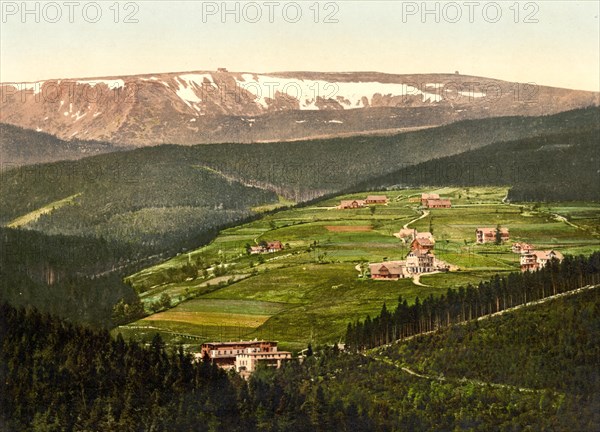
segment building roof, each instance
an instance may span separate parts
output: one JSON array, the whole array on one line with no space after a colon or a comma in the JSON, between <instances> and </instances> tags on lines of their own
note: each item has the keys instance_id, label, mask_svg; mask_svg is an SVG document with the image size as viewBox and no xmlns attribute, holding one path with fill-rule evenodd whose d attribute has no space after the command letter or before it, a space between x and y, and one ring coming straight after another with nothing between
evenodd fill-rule
<instances>
[{"instance_id":1,"label":"building roof","mask_svg":"<svg viewBox=\"0 0 600 432\"><path fill-rule=\"evenodd\" d=\"M430 239L426 237L418 237L412 242L417 242L419 245L424 246L433 246L434 244L434 242Z\"/></svg>"},{"instance_id":2,"label":"building roof","mask_svg":"<svg viewBox=\"0 0 600 432\"><path fill-rule=\"evenodd\" d=\"M388 272L391 274L398 274L398 275L402 274L405 266L405 261L386 261L388 262L374 263L369 264L370 272L371 270L371 275L377 275L381 274L380 272L383 267L387 268Z\"/></svg>"},{"instance_id":3,"label":"building roof","mask_svg":"<svg viewBox=\"0 0 600 432\"><path fill-rule=\"evenodd\" d=\"M366 200L362 200L356 199L358 200L341 200L340 205L341 206L349 206L353 203L355 202L359 205L364 205L365 201Z\"/></svg>"},{"instance_id":4,"label":"building roof","mask_svg":"<svg viewBox=\"0 0 600 432\"><path fill-rule=\"evenodd\" d=\"M428 206L435 205L451 205L451 201L448 199L427 199L427 201L426 201Z\"/></svg>"},{"instance_id":5,"label":"building roof","mask_svg":"<svg viewBox=\"0 0 600 432\"><path fill-rule=\"evenodd\" d=\"M551 250L546 250L544 251L532 251L531 254L537 256L535 257L539 260L549 260L555 256L558 260L562 260L564 258L563 254L557 251Z\"/></svg>"},{"instance_id":6,"label":"building roof","mask_svg":"<svg viewBox=\"0 0 600 432\"><path fill-rule=\"evenodd\" d=\"M396 234L401 237L410 236L414 235L414 234L416 230L411 228L403 228L397 233Z\"/></svg>"},{"instance_id":7,"label":"building roof","mask_svg":"<svg viewBox=\"0 0 600 432\"><path fill-rule=\"evenodd\" d=\"M417 232L415 237L421 239L425 238L431 240L433 243L434 241L434 236L429 232Z\"/></svg>"},{"instance_id":8,"label":"building roof","mask_svg":"<svg viewBox=\"0 0 600 432\"><path fill-rule=\"evenodd\" d=\"M433 254L430 250L422 249L417 248L410 251L408 255L412 255L418 257L425 257L427 256L431 257L435 256Z\"/></svg>"},{"instance_id":9,"label":"building roof","mask_svg":"<svg viewBox=\"0 0 600 432\"><path fill-rule=\"evenodd\" d=\"M277 341L257 340L253 340L255 341L239 341L217 342L206 342L202 344L203 346L207 345L216 346L241 346L239 345L246 346L260 344L272 344L277 345Z\"/></svg>"},{"instance_id":10,"label":"building roof","mask_svg":"<svg viewBox=\"0 0 600 432\"><path fill-rule=\"evenodd\" d=\"M366 199L366 200L373 201L380 201L387 200L387 196L385 195L368 195Z\"/></svg>"},{"instance_id":11,"label":"building roof","mask_svg":"<svg viewBox=\"0 0 600 432\"><path fill-rule=\"evenodd\" d=\"M267 242L267 247L268 249L275 248L283 248L281 241L273 241L271 242Z\"/></svg>"},{"instance_id":12,"label":"building roof","mask_svg":"<svg viewBox=\"0 0 600 432\"><path fill-rule=\"evenodd\" d=\"M440 199L439 194L431 193L422 193L421 195L421 199Z\"/></svg>"},{"instance_id":13,"label":"building roof","mask_svg":"<svg viewBox=\"0 0 600 432\"><path fill-rule=\"evenodd\" d=\"M530 250L533 249L533 245L523 242L516 242L511 246L514 248L526 249Z\"/></svg>"}]
</instances>

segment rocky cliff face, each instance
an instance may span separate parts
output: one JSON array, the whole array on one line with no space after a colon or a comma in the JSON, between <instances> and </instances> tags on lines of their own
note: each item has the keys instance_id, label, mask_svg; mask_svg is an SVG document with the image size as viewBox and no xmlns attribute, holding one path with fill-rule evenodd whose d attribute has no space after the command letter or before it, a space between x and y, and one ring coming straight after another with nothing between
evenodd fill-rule
<instances>
[{"instance_id":1,"label":"rocky cliff face","mask_svg":"<svg viewBox=\"0 0 600 432\"><path fill-rule=\"evenodd\" d=\"M394 75L375 73L329 73L295 72L261 74L220 71L193 72L82 79L57 79L31 83L1 83L0 122L49 133L65 140L98 140L120 145L146 146L162 143L187 144L226 142L257 142L378 133L388 133L440 125L459 120L511 115L545 115L600 103L598 93L507 82L487 78L449 74Z\"/></svg>"}]
</instances>

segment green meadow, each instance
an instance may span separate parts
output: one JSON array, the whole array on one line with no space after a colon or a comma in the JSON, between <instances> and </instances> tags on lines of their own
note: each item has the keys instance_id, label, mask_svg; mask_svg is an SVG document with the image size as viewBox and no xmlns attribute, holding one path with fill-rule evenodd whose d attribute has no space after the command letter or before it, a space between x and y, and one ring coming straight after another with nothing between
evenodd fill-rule
<instances>
[{"instance_id":1,"label":"green meadow","mask_svg":"<svg viewBox=\"0 0 600 432\"><path fill-rule=\"evenodd\" d=\"M380 192L390 198L389 204L350 210L335 209L341 199L363 199L368 192L342 196L322 201L310 206L289 209L266 215L259 220L225 230L210 244L134 274L126 278L139 293L149 313L153 303L167 293L173 307L113 330L145 341L158 331L170 343L181 343L196 351L202 341L265 338L278 340L283 348L297 350L305 348L308 343L330 343L342 339L348 322L378 314L384 302L393 309L400 295L412 302L418 297L444 294L447 289L477 283L494 275L519 270L518 256L509 250L513 241L525 241L540 249L556 249L565 254L584 254L600 249L600 205L592 203L504 203L507 187L451 188L408 189ZM431 209L427 215L409 224L420 231L432 231L436 240L435 255L459 268L455 272L421 276L419 287L410 279L395 281L374 281L363 277L358 270L368 262L403 259L410 247L392 235L406 224L422 216L424 210L410 198L420 197L421 192L433 192L452 199L452 209ZM498 226L509 227L511 241L502 245L475 245L475 228ZM259 255L247 255L245 246L276 239L286 245L282 252ZM181 276L183 266L193 267L193 275Z\"/></svg>"}]
</instances>

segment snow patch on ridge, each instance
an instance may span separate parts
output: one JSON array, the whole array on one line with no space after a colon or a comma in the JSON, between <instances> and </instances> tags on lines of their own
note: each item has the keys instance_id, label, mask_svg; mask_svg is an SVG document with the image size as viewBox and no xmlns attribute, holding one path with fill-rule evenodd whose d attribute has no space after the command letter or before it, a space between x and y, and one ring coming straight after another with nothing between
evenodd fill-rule
<instances>
[{"instance_id":1,"label":"snow patch on ridge","mask_svg":"<svg viewBox=\"0 0 600 432\"><path fill-rule=\"evenodd\" d=\"M322 80L306 80L263 75L242 74L240 79L236 79L236 84L256 97L255 102L265 108L269 107L268 100L273 99L279 94L298 101L300 110L316 110L320 108L316 105L318 98L336 101L343 109L363 108L369 105L376 95L394 97L421 96L423 102L437 103L442 101L442 96L436 93L426 92L408 84L372 82L330 82ZM425 86L436 86L441 85L436 83L430 83Z\"/></svg>"},{"instance_id":2,"label":"snow patch on ridge","mask_svg":"<svg viewBox=\"0 0 600 432\"><path fill-rule=\"evenodd\" d=\"M86 116L88 114L85 112L82 114L81 115L79 110L76 114L75 114L71 116L75 116L75 121L77 121Z\"/></svg>"},{"instance_id":3,"label":"snow patch on ridge","mask_svg":"<svg viewBox=\"0 0 600 432\"><path fill-rule=\"evenodd\" d=\"M205 79L209 82L211 86L215 85L213 78L210 74L184 74L176 77L175 80L178 85L176 92L179 98L191 108L197 109L199 107L193 107L191 103L197 103L203 101L197 94L202 94L203 86L206 85Z\"/></svg>"},{"instance_id":4,"label":"snow patch on ridge","mask_svg":"<svg viewBox=\"0 0 600 432\"><path fill-rule=\"evenodd\" d=\"M486 96L486 94L481 92L469 91L459 91L458 93L462 96L464 96L472 98L481 98Z\"/></svg>"}]
</instances>

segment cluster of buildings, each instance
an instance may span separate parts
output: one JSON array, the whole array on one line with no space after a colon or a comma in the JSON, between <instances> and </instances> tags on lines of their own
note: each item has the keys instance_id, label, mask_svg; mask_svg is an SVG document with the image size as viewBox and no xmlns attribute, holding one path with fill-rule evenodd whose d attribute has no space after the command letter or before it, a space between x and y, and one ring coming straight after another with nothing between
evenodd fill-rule
<instances>
[{"instance_id":1,"label":"cluster of buildings","mask_svg":"<svg viewBox=\"0 0 600 432\"><path fill-rule=\"evenodd\" d=\"M404 228L395 236L411 240L410 247L410 251L407 255L405 260L395 261L387 261L379 263L370 263L369 267L371 279L395 280L402 278L411 277L419 274L430 273L436 271L448 271L450 267L447 263L436 258L433 252L435 241L433 235L428 232L418 232L414 229L408 229Z\"/></svg>"},{"instance_id":2,"label":"cluster of buildings","mask_svg":"<svg viewBox=\"0 0 600 432\"><path fill-rule=\"evenodd\" d=\"M476 228L476 243L480 244L491 243L495 243L497 240L497 235L499 235L501 242L509 241L509 228L499 227L497 228Z\"/></svg>"},{"instance_id":3,"label":"cluster of buildings","mask_svg":"<svg viewBox=\"0 0 600 432\"><path fill-rule=\"evenodd\" d=\"M281 251L284 247L281 241L271 241L273 242L268 242L261 244L257 246L250 246L250 254L255 254L272 253Z\"/></svg>"},{"instance_id":4,"label":"cluster of buildings","mask_svg":"<svg viewBox=\"0 0 600 432\"><path fill-rule=\"evenodd\" d=\"M451 208L451 200L446 198L440 198L439 194L431 193L422 193L420 199L418 197L412 198L408 201L415 202L420 202L421 206L427 208Z\"/></svg>"},{"instance_id":5,"label":"cluster of buildings","mask_svg":"<svg viewBox=\"0 0 600 432\"><path fill-rule=\"evenodd\" d=\"M520 254L520 267L522 272L530 271L531 272L536 271L546 266L548 262L554 259L556 259L561 262L564 258L563 254L558 251L550 250L536 251L532 245L525 243L513 243L512 248L512 252L515 253Z\"/></svg>"},{"instance_id":6,"label":"cluster of buildings","mask_svg":"<svg viewBox=\"0 0 600 432\"><path fill-rule=\"evenodd\" d=\"M361 208L370 205L386 205L389 201L386 195L368 195L364 200L360 199L350 200L341 200L340 204L338 205L338 209L352 209Z\"/></svg>"},{"instance_id":7,"label":"cluster of buildings","mask_svg":"<svg viewBox=\"0 0 600 432\"><path fill-rule=\"evenodd\" d=\"M202 344L200 353L196 354L196 359L199 360L207 356L210 361L220 367L227 370L234 370L243 376L246 377L253 373L259 363L278 368L286 361L291 360L292 356L292 352L282 351L278 351L277 342L273 341L256 340L252 341L226 342L212 342Z\"/></svg>"},{"instance_id":8,"label":"cluster of buildings","mask_svg":"<svg viewBox=\"0 0 600 432\"><path fill-rule=\"evenodd\" d=\"M386 195L369 195L364 199L342 200L338 206L339 209L350 209L361 208L370 205L387 204L389 201ZM446 198L440 198L439 194L431 193L423 193L420 198L418 197L411 198L409 201L414 202L419 202L424 208L451 208L451 200Z\"/></svg>"}]
</instances>

